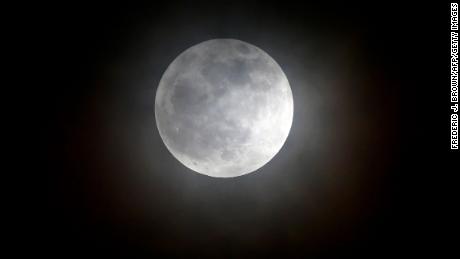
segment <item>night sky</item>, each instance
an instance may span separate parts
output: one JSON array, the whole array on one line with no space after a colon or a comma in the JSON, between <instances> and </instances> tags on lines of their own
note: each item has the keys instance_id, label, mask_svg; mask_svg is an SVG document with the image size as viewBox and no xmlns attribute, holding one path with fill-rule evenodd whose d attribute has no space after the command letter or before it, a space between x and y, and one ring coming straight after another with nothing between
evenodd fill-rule
<instances>
[{"instance_id":1,"label":"night sky","mask_svg":"<svg viewBox=\"0 0 460 259\"><path fill-rule=\"evenodd\" d=\"M282 1L278 2L177 3L172 1L161 3L146 4L71 5L47 6L34 37L43 47L42 67L48 80L37 83L39 120L39 157L44 166L37 173L45 174L47 194L41 203L40 242L41 251L52 257L123 256L127 258L162 256L232 257L303 256L323 257L412 255L430 249L431 230L437 228L431 217L439 201L432 193L446 173L445 159L454 160L449 148L449 56L449 4L390 5L330 4L319 6ZM294 98L294 120L289 137L276 157L256 172L240 177L228 179L211 178L191 171L176 160L165 147L156 128L154 109L155 92L163 72L182 51L196 44L214 38L233 38L245 41L261 48L277 61L289 80Z\"/></svg>"}]
</instances>

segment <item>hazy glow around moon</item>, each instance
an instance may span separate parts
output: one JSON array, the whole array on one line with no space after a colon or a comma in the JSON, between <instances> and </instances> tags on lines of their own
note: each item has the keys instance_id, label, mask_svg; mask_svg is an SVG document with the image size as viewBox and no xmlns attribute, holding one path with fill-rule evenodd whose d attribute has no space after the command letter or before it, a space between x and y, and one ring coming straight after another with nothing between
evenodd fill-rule
<instances>
[{"instance_id":1,"label":"hazy glow around moon","mask_svg":"<svg viewBox=\"0 0 460 259\"><path fill-rule=\"evenodd\" d=\"M156 93L155 106L156 123L161 137L169 151L185 166L199 173L214 177L235 177L255 171L271 160L282 147L290 131L293 115L293 102L292 93L287 78L278 64L267 53L252 45L235 39L213 39L193 46L182 53L171 63L163 75Z\"/></svg>"}]
</instances>

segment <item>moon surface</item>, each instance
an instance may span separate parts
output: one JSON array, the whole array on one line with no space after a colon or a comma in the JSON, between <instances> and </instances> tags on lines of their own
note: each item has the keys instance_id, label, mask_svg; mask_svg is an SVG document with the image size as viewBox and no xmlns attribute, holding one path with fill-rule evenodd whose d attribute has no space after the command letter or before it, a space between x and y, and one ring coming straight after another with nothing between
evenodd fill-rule
<instances>
[{"instance_id":1,"label":"moon surface","mask_svg":"<svg viewBox=\"0 0 460 259\"><path fill-rule=\"evenodd\" d=\"M251 44L236 39L213 39L195 45L184 51L172 62L164 73L157 89L155 101L155 114L157 126L161 137L167 148L177 160L190 169L199 173L213 177L236 177L253 172L266 164L279 152L286 140L291 127L293 116L293 99L291 89L286 76L280 67L266 52Z\"/></svg>"}]
</instances>

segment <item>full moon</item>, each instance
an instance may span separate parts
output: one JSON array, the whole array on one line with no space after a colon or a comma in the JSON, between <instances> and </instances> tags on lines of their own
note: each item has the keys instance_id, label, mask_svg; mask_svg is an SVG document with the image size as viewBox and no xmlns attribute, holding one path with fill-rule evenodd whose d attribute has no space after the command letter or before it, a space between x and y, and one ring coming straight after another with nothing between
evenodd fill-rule
<instances>
[{"instance_id":1,"label":"full moon","mask_svg":"<svg viewBox=\"0 0 460 259\"><path fill-rule=\"evenodd\" d=\"M293 114L293 99L291 89L286 76L278 64L266 52L251 44L236 39L213 39L194 45L183 52L171 63L164 73L157 89L155 101L155 118L160 135L167 148L177 160L190 169L199 173L213 177L235 177L251 173L268 163L281 149L287 138L292 124Z\"/></svg>"}]
</instances>

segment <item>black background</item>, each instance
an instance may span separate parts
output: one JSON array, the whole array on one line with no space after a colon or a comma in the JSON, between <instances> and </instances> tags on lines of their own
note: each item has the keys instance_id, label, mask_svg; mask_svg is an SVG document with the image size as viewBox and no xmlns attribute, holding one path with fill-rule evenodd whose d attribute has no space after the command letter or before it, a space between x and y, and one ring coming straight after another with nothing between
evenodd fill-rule
<instances>
[{"instance_id":1,"label":"black background","mask_svg":"<svg viewBox=\"0 0 460 259\"><path fill-rule=\"evenodd\" d=\"M237 256L301 256L328 257L425 254L435 246L433 230L440 228L440 222L433 215L441 213L436 207L443 202L434 194L447 173L447 161L453 161L454 154L449 149L449 4L332 4L318 5L289 2L199 2L180 3L172 2L137 4L131 3L46 5L38 21L30 21L35 31L33 39L41 50L37 64L45 71L34 92L40 104L36 109L40 137L39 156L44 165L47 194L40 203L40 252L56 257L109 256L139 257L159 255L228 257ZM295 113L291 133L282 151L267 166L253 174L233 179L214 179L191 172L173 158L162 143L155 125L153 105L155 91L162 74L171 61L186 48L211 38L237 38L262 48L280 64L290 81L294 95Z\"/></svg>"}]
</instances>

